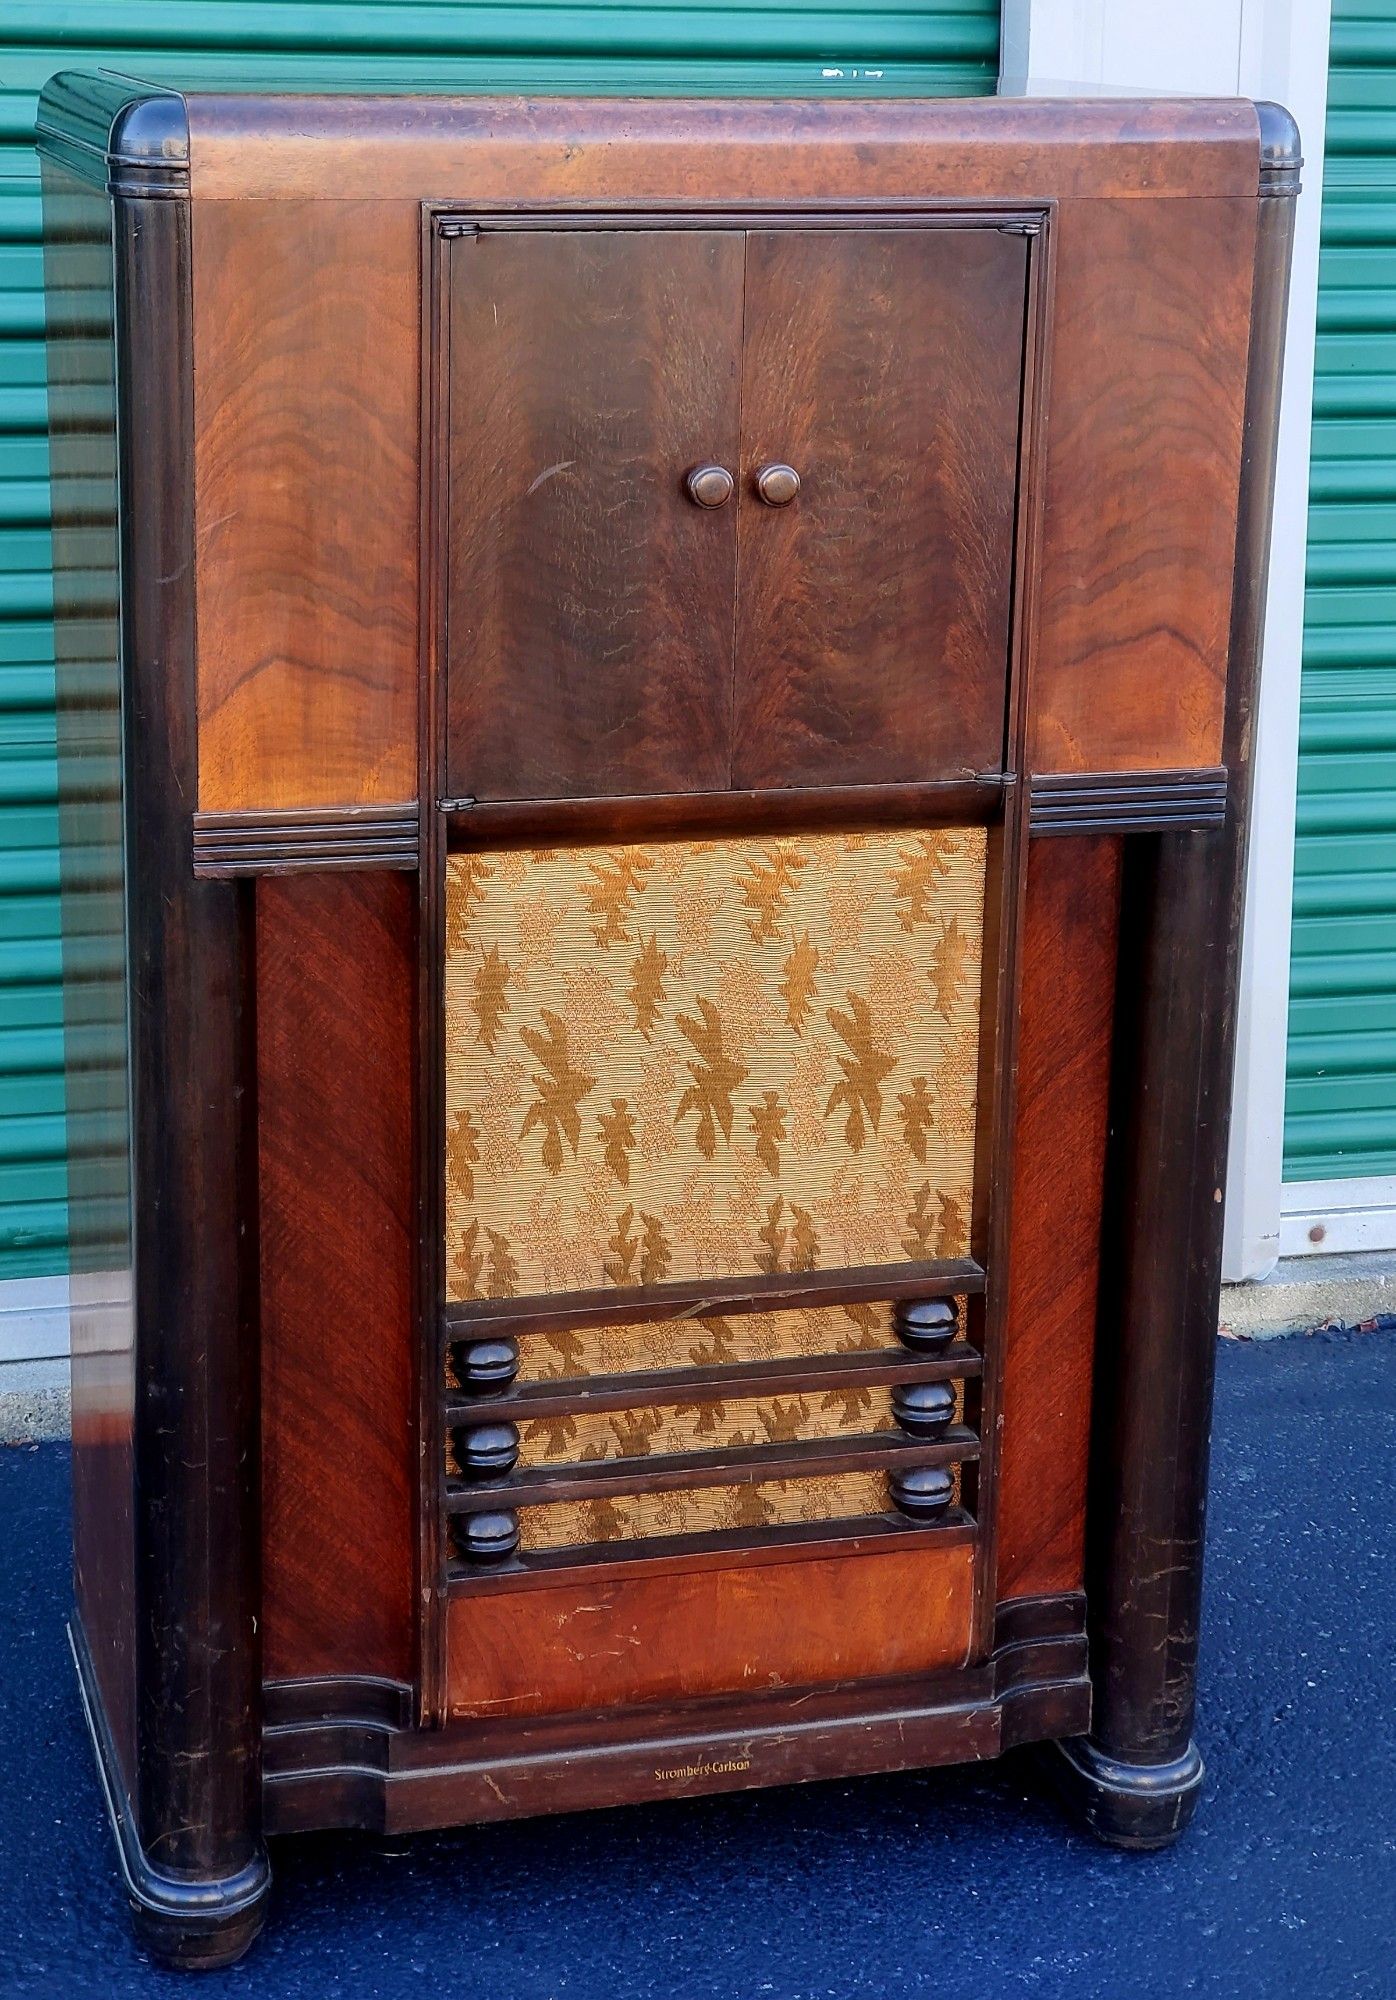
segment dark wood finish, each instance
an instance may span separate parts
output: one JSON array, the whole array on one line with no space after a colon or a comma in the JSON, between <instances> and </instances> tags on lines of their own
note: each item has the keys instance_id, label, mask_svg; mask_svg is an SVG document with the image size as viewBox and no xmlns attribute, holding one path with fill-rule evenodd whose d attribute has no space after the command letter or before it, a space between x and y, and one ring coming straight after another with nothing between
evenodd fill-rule
<instances>
[{"instance_id":1,"label":"dark wood finish","mask_svg":"<svg viewBox=\"0 0 1396 2000\"><path fill-rule=\"evenodd\" d=\"M414 803L398 808L329 808L282 812L214 814L196 812L193 817L193 859L195 875L209 877L276 875L296 870L321 872L339 868L416 870L418 858L418 816Z\"/></svg>"},{"instance_id":2,"label":"dark wood finish","mask_svg":"<svg viewBox=\"0 0 1396 2000\"><path fill-rule=\"evenodd\" d=\"M819 1558L746 1570L738 1566L592 1581L580 1596L569 1580L555 1590L454 1598L449 1609L449 1684L451 1718L556 1714L595 1702L595 1660L606 1658L607 1701L619 1705L683 1700L760 1685L806 1687L866 1677L950 1671L963 1666L968 1656L972 1594L972 1549L962 1544L945 1547L932 1536L849 1562Z\"/></svg>"},{"instance_id":3,"label":"dark wood finish","mask_svg":"<svg viewBox=\"0 0 1396 2000\"><path fill-rule=\"evenodd\" d=\"M416 1525L415 1422L417 1348L413 1085L416 886L397 874L329 874L262 882L257 889L257 988L264 1451L262 1622L267 1673L278 1678L364 1673L408 1682L415 1672Z\"/></svg>"},{"instance_id":4,"label":"dark wood finish","mask_svg":"<svg viewBox=\"0 0 1396 2000\"><path fill-rule=\"evenodd\" d=\"M737 509L694 506L686 476L705 461L737 462L743 239L738 231L555 231L483 231L451 240L444 250L449 352L443 471L447 484L443 665L447 683L446 790L484 799L721 789L728 784Z\"/></svg>"},{"instance_id":5,"label":"dark wood finish","mask_svg":"<svg viewBox=\"0 0 1396 2000\"><path fill-rule=\"evenodd\" d=\"M604 1714L476 1721L421 1735L360 1721L352 1708L344 1723L317 1724L312 1719L272 1729L267 1744L266 1811L270 1830L286 1832L339 1824L402 1831L458 1822L655 1799L994 1756L1019 1743L1071 1733L1089 1713L1090 1694L1079 1598L1026 1602L1001 1623L995 1653L983 1665L956 1673L837 1689L751 1689L735 1699L689 1700L678 1707L609 1710Z\"/></svg>"},{"instance_id":6,"label":"dark wood finish","mask_svg":"<svg viewBox=\"0 0 1396 2000\"><path fill-rule=\"evenodd\" d=\"M1099 836L1033 844L1028 861L1017 1107L1013 1147L1014 1192L1009 1300L1005 1336L996 1599L1083 1589L1086 1478L1105 1163L1122 842Z\"/></svg>"},{"instance_id":7,"label":"dark wood finish","mask_svg":"<svg viewBox=\"0 0 1396 2000\"><path fill-rule=\"evenodd\" d=\"M195 501L198 521L199 729L197 805L206 812L397 803L414 797L416 779L419 275L415 219L385 201L195 203L194 330L197 339Z\"/></svg>"},{"instance_id":8,"label":"dark wood finish","mask_svg":"<svg viewBox=\"0 0 1396 2000\"><path fill-rule=\"evenodd\" d=\"M747 238L741 422L741 534L732 779L739 787L902 782L973 776L1002 764L1028 241L992 227L752 231ZM799 495L772 509L756 490L763 466L786 459L799 473Z\"/></svg>"},{"instance_id":9,"label":"dark wood finish","mask_svg":"<svg viewBox=\"0 0 1396 2000\"><path fill-rule=\"evenodd\" d=\"M787 1445L728 1448L719 1451L658 1455L632 1460L601 1460L557 1467L543 1466L520 1471L503 1486L487 1490L448 1480L446 1506L450 1514L486 1511L501 1505L520 1506L575 1499L594 1499L627 1493L675 1491L714 1485L732 1486L856 1471L876 1472L901 1466L969 1462L979 1455L979 1441L971 1430L954 1426L934 1445L913 1441L892 1432Z\"/></svg>"},{"instance_id":10,"label":"dark wood finish","mask_svg":"<svg viewBox=\"0 0 1396 2000\"><path fill-rule=\"evenodd\" d=\"M488 1408L492 1420L532 1421L548 1415L643 1407L675 1401L699 1401L706 1396L745 1397L810 1393L835 1387L944 1382L978 1374L982 1365L978 1352L953 1340L935 1353L910 1355L893 1350L864 1350L815 1358L794 1358L635 1373L530 1382L507 1393L447 1401L447 1422L462 1422Z\"/></svg>"},{"instance_id":11,"label":"dark wood finish","mask_svg":"<svg viewBox=\"0 0 1396 2000\"><path fill-rule=\"evenodd\" d=\"M1219 826L1225 822L1228 780L1225 768L1208 771L1125 774L1039 774L1031 780L1030 824L1033 836L1178 831Z\"/></svg>"},{"instance_id":12,"label":"dark wood finish","mask_svg":"<svg viewBox=\"0 0 1396 2000\"><path fill-rule=\"evenodd\" d=\"M260 1637L257 1618L256 1250L250 1021L242 1005L249 943L245 895L230 885L195 882L190 866L187 811L197 782L194 555L191 509L193 435L189 204L164 188L150 201L138 185L117 190L112 205L122 688L134 1355L131 1418L131 1572L122 1580L135 1606L129 1743L119 1747L103 1708L104 1690L80 1630L75 1641L85 1702L139 1932L157 1955L185 1965L224 1964L244 1951L261 1924L269 1882L260 1824Z\"/></svg>"},{"instance_id":13,"label":"dark wood finish","mask_svg":"<svg viewBox=\"0 0 1396 2000\"><path fill-rule=\"evenodd\" d=\"M1256 206L1255 200L1206 198L1181 202L1102 201L1062 205L1055 222L1056 300L1041 559L1041 603L1030 761L1033 772L1215 767L1222 762L1222 737Z\"/></svg>"},{"instance_id":14,"label":"dark wood finish","mask_svg":"<svg viewBox=\"0 0 1396 2000\"><path fill-rule=\"evenodd\" d=\"M549 1332L567 1326L620 1323L782 1307L831 1305L932 1296L975 1295L984 1289L985 1271L971 1259L949 1259L932 1262L847 1268L800 1273L744 1274L727 1278L539 1296L448 1303L442 1318L449 1338Z\"/></svg>"},{"instance_id":15,"label":"dark wood finish","mask_svg":"<svg viewBox=\"0 0 1396 2000\"><path fill-rule=\"evenodd\" d=\"M1236 591L1232 611L1225 753L1233 777L1226 828L1209 834L1162 835L1137 846L1126 874L1121 1075L1115 1265L1104 1283L1103 1312L1120 1333L1101 1347L1092 1479L1088 1583L1095 1704L1090 1737L1069 1746L1062 1776L1093 1832L1120 1845L1153 1848L1174 1839L1195 1810L1204 1768L1193 1740L1208 1454L1219 1295L1224 1186L1235 1041L1236 977L1244 896L1250 760L1259 669L1293 220L1293 199L1260 202L1245 422L1244 478L1236 520ZM1282 190L1292 196L1299 142L1288 114L1266 106Z\"/></svg>"},{"instance_id":16,"label":"dark wood finish","mask_svg":"<svg viewBox=\"0 0 1396 2000\"><path fill-rule=\"evenodd\" d=\"M64 1105L71 1132L113 1132L109 1145L74 1145L67 1164L69 1263L74 1591L90 1672L109 1726L113 1782L129 1819L136 1780L133 1454L136 1386L131 1263L124 971L119 641L116 626L119 569L111 213L105 194L49 160L43 164L47 314L58 747L65 772L85 761L109 776L59 790L64 1033L75 1050L89 1049L95 1031L109 1060L65 1062Z\"/></svg>"},{"instance_id":17,"label":"dark wood finish","mask_svg":"<svg viewBox=\"0 0 1396 2000\"><path fill-rule=\"evenodd\" d=\"M477 845L497 847L675 838L822 830L855 831L889 827L986 823L1001 814L1007 786L1002 776L966 782L819 787L695 794L678 793L605 799L505 802L445 801L447 845L453 849Z\"/></svg>"}]
</instances>

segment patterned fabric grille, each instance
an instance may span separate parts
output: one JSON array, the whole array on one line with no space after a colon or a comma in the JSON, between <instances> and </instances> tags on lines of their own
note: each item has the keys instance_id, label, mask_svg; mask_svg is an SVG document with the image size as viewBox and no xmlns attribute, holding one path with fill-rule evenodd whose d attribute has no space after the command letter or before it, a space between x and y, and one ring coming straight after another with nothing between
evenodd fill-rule
<instances>
[{"instance_id":1,"label":"patterned fabric grille","mask_svg":"<svg viewBox=\"0 0 1396 2000\"><path fill-rule=\"evenodd\" d=\"M661 1454L745 1447L878 1432L894 1428L889 1388L854 1385L821 1392L699 1402L539 1418L523 1425L519 1463L523 1468L565 1461L628 1460Z\"/></svg>"},{"instance_id":2,"label":"patterned fabric grille","mask_svg":"<svg viewBox=\"0 0 1396 2000\"><path fill-rule=\"evenodd\" d=\"M616 1541L635 1540L794 1523L854 1519L887 1512L891 1504L885 1473L851 1473L737 1486L701 1488L523 1508L519 1514L521 1549L529 1552Z\"/></svg>"},{"instance_id":3,"label":"patterned fabric grille","mask_svg":"<svg viewBox=\"0 0 1396 2000\"><path fill-rule=\"evenodd\" d=\"M759 1313L579 1327L524 1337L520 1342L520 1382L552 1380L791 1358L814 1358L832 1354L897 1348L890 1305L878 1304L778 1310Z\"/></svg>"},{"instance_id":4,"label":"patterned fabric grille","mask_svg":"<svg viewBox=\"0 0 1396 2000\"><path fill-rule=\"evenodd\" d=\"M447 1290L452 1301L921 1260L966 1254L973 1167L985 857L983 828L452 855L446 881Z\"/></svg>"}]
</instances>

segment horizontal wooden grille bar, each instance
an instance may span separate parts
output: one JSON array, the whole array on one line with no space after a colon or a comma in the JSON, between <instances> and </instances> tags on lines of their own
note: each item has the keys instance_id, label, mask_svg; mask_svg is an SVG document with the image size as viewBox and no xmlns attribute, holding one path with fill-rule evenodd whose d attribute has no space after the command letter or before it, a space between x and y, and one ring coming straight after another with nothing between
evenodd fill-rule
<instances>
[{"instance_id":1,"label":"horizontal wooden grille bar","mask_svg":"<svg viewBox=\"0 0 1396 2000\"><path fill-rule=\"evenodd\" d=\"M983 1267L969 1258L795 1273L754 1274L622 1290L603 1289L517 1298L462 1301L445 1305L442 1321L448 1338L558 1331L573 1326L735 1314L785 1306L812 1306L980 1295L986 1287Z\"/></svg>"},{"instance_id":2,"label":"horizontal wooden grille bar","mask_svg":"<svg viewBox=\"0 0 1396 2000\"><path fill-rule=\"evenodd\" d=\"M506 1479L476 1486L448 1481L446 1507L450 1514L495 1513L502 1507L521 1508L555 1501L592 1500L618 1495L714 1486L734 1486L852 1472L880 1472L908 1466L939 1466L971 1462L979 1456L979 1441L973 1430L954 1425L936 1442L915 1441L894 1433L865 1436L834 1444L760 1446L652 1457L644 1460L609 1460L571 1465L559 1471L533 1470L519 1472Z\"/></svg>"},{"instance_id":3,"label":"horizontal wooden grille bar","mask_svg":"<svg viewBox=\"0 0 1396 2000\"><path fill-rule=\"evenodd\" d=\"M464 1396L448 1390L446 1410L447 1424L512 1421L522 1423L545 1417L644 1407L673 1400L698 1401L706 1397L747 1398L764 1394L792 1394L849 1386L874 1386L915 1381L941 1381L977 1376L982 1372L982 1358L972 1346L957 1342L940 1354L922 1357L895 1347L840 1353L816 1358L796 1357L639 1373L624 1376L559 1378L525 1384L503 1395Z\"/></svg>"},{"instance_id":4,"label":"horizontal wooden grille bar","mask_svg":"<svg viewBox=\"0 0 1396 2000\"><path fill-rule=\"evenodd\" d=\"M622 1565L628 1573L666 1573L726 1567L738 1557L743 1567L758 1567L830 1556L849 1557L899 1541L934 1539L937 1546L951 1547L973 1542L978 1529L971 1514L953 1507L935 1522L915 1523L900 1514L882 1514L851 1519L771 1525L758 1529L728 1529L702 1534L576 1545L565 1549L520 1553L505 1567L494 1569L455 1560L448 1567L447 1588L451 1595L472 1595L555 1586L562 1575L570 1582L600 1581Z\"/></svg>"}]
</instances>

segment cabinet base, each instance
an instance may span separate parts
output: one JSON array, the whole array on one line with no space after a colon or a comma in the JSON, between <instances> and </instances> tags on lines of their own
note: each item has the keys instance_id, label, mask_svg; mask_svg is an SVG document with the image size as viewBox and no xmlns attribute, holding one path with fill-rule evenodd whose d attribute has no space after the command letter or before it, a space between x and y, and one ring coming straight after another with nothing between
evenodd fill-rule
<instances>
[{"instance_id":1,"label":"cabinet base","mask_svg":"<svg viewBox=\"0 0 1396 2000\"><path fill-rule=\"evenodd\" d=\"M1155 1850L1171 1844L1190 1823L1200 1794L1205 1768L1197 1746L1190 1741L1182 1755L1165 1763L1134 1762L1105 1753L1086 1735L1046 1744L1042 1753L1056 1786L1067 1805L1100 1840L1113 1846L1136 1850Z\"/></svg>"},{"instance_id":2,"label":"cabinet base","mask_svg":"<svg viewBox=\"0 0 1396 2000\"><path fill-rule=\"evenodd\" d=\"M100 1781L117 1848L118 1861L138 1943L160 1963L173 1969L218 1969L233 1964L248 1950L263 1926L270 1886L270 1868L260 1841L250 1861L230 1875L208 1878L173 1877L156 1868L140 1841L83 1634L76 1619L67 1627L83 1709L94 1752Z\"/></svg>"}]
</instances>

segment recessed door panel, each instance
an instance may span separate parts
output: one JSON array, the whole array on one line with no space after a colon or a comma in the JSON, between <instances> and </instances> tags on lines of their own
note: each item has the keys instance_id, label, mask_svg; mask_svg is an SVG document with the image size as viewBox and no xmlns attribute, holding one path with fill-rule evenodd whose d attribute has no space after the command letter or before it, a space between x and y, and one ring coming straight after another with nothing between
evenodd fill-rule
<instances>
[{"instance_id":1,"label":"recessed door panel","mask_svg":"<svg viewBox=\"0 0 1396 2000\"><path fill-rule=\"evenodd\" d=\"M1002 757L1025 310L1027 238L988 227L753 231L747 238L735 726L733 782L738 788L931 780L998 768Z\"/></svg>"},{"instance_id":2,"label":"recessed door panel","mask_svg":"<svg viewBox=\"0 0 1396 2000\"><path fill-rule=\"evenodd\" d=\"M686 489L686 475L707 462L735 471L741 338L743 235L738 231L564 230L485 232L455 240L447 252L449 322L445 642L448 792L485 799L716 790L728 785L737 503L699 504Z\"/></svg>"}]
</instances>

